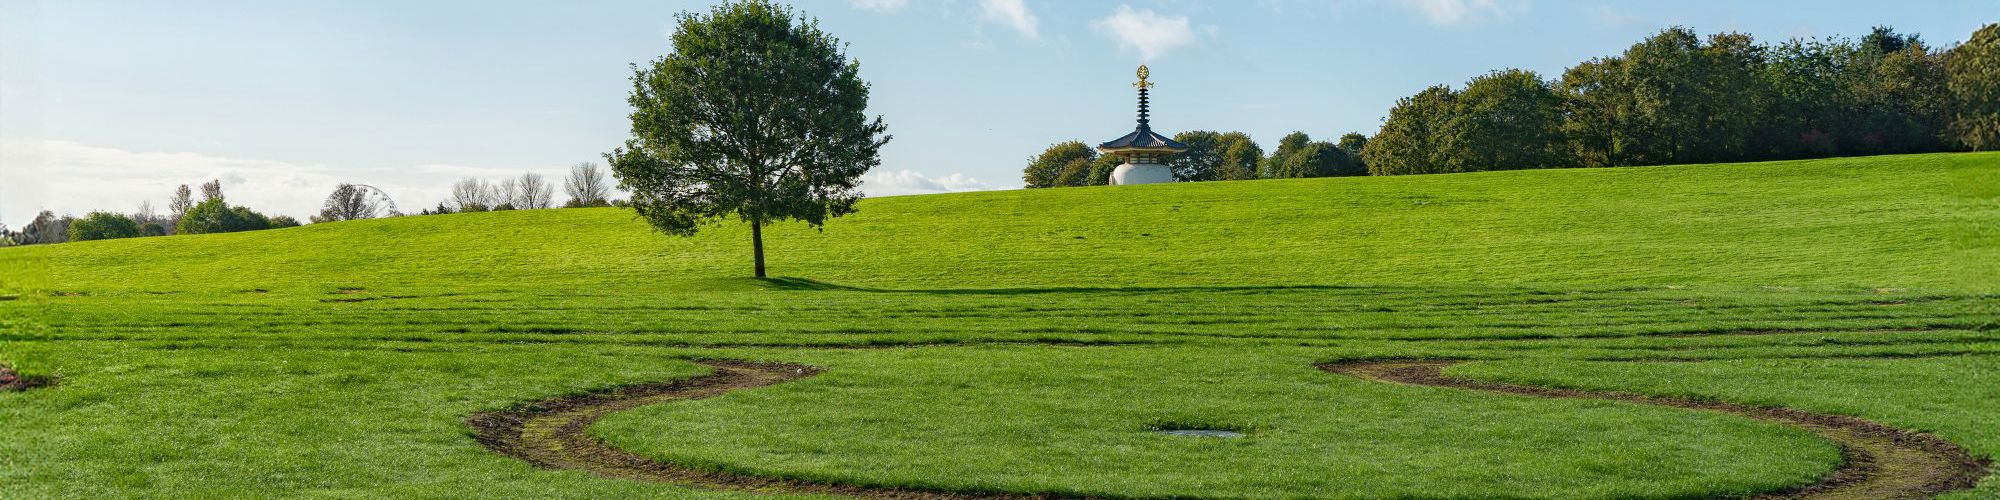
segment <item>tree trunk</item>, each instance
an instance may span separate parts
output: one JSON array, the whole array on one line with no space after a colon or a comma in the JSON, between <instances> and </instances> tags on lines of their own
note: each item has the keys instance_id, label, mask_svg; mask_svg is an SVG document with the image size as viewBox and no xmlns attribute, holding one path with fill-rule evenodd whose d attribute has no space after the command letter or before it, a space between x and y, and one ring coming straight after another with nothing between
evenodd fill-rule
<instances>
[{"instance_id":1,"label":"tree trunk","mask_svg":"<svg viewBox=\"0 0 2000 500\"><path fill-rule=\"evenodd\" d=\"M765 261L763 244L761 234L761 223L753 219L752 224L753 247L755 266L754 265L755 277L760 278L766 277Z\"/></svg>"}]
</instances>

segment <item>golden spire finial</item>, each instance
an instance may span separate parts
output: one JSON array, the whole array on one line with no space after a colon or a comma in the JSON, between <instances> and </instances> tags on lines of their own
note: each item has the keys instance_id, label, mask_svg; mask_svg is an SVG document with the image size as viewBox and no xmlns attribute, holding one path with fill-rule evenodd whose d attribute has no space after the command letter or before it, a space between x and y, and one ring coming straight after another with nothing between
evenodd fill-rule
<instances>
[{"instance_id":1,"label":"golden spire finial","mask_svg":"<svg viewBox=\"0 0 2000 500\"><path fill-rule=\"evenodd\" d=\"M1145 89L1149 88L1154 85L1148 81L1149 75L1149 69L1143 64L1138 67L1137 76L1140 79L1134 84L1136 88Z\"/></svg>"}]
</instances>

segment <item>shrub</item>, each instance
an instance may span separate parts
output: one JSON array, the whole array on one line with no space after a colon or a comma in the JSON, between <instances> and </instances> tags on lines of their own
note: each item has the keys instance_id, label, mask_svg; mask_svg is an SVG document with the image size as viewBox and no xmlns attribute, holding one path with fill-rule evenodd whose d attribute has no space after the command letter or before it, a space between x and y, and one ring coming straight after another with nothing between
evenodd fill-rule
<instances>
[{"instance_id":1,"label":"shrub","mask_svg":"<svg viewBox=\"0 0 2000 500\"><path fill-rule=\"evenodd\" d=\"M200 234L234 232L267 229L271 227L271 220L263 215L244 207L229 207L220 197L203 201L193 207L182 218L175 229L178 234Z\"/></svg>"},{"instance_id":2,"label":"shrub","mask_svg":"<svg viewBox=\"0 0 2000 500\"><path fill-rule=\"evenodd\" d=\"M71 241L81 241L137 237L141 235L140 227L133 219L122 214L100 211L90 213L87 217L73 221L67 228L67 238Z\"/></svg>"}]
</instances>

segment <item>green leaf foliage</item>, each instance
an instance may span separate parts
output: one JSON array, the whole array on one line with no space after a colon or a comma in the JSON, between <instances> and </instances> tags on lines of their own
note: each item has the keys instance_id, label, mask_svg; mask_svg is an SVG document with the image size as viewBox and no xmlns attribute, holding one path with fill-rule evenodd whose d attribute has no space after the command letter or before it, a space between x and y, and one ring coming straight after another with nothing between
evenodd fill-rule
<instances>
[{"instance_id":1,"label":"green leaf foliage","mask_svg":"<svg viewBox=\"0 0 2000 500\"><path fill-rule=\"evenodd\" d=\"M1124 163L1123 159L1115 155L1101 155L1089 163L1088 176L1085 180L1087 185L1099 186L1109 184L1110 177L1117 167Z\"/></svg>"},{"instance_id":2,"label":"green leaf foliage","mask_svg":"<svg viewBox=\"0 0 2000 500\"><path fill-rule=\"evenodd\" d=\"M1437 85L1397 103L1379 132L1361 147L1367 168L1374 174L1432 173L1569 166L1596 167L1784 159L1944 151L1956 142L1971 146L1982 122L2000 138L2000 110L1976 111L2000 100L1993 73L1952 78L1979 65L1971 62L1982 45L1979 36L1948 54L1928 49L1919 37L1880 27L1861 39L1790 40L1779 44L1761 44L1743 33L1722 33L1703 38L1687 28L1675 27L1656 33L1616 56L1593 59L1567 69L1559 80L1546 83L1528 71L1502 70L1470 81L1463 91Z\"/></svg>"},{"instance_id":3,"label":"green leaf foliage","mask_svg":"<svg viewBox=\"0 0 2000 500\"><path fill-rule=\"evenodd\" d=\"M1265 178L1276 178L1285 177L1279 174L1289 159L1308 145L1311 141L1310 136L1304 132L1294 131L1281 138L1278 145L1268 158L1264 158L1259 167L1259 176Z\"/></svg>"},{"instance_id":4,"label":"green leaf foliage","mask_svg":"<svg viewBox=\"0 0 2000 500\"><path fill-rule=\"evenodd\" d=\"M268 229L272 226L270 219L263 215L245 207L232 207L226 204L223 198L218 197L205 200L197 204L186 213L176 225L176 234L196 234L219 233L247 231Z\"/></svg>"},{"instance_id":5,"label":"green leaf foliage","mask_svg":"<svg viewBox=\"0 0 2000 500\"><path fill-rule=\"evenodd\" d=\"M1289 156L1274 170L1272 178L1304 178L1355 175L1365 175L1367 171L1360 169L1360 165L1334 144L1320 141L1315 141L1307 144Z\"/></svg>"},{"instance_id":6,"label":"green leaf foliage","mask_svg":"<svg viewBox=\"0 0 2000 500\"><path fill-rule=\"evenodd\" d=\"M1223 146L1221 162L1217 166L1215 175L1217 180L1244 180L1257 178L1258 166L1264 154L1263 149L1244 132L1229 132L1221 135L1220 142Z\"/></svg>"},{"instance_id":7,"label":"green leaf foliage","mask_svg":"<svg viewBox=\"0 0 2000 500\"><path fill-rule=\"evenodd\" d=\"M1171 158L1168 162L1176 180L1181 182L1215 180L1222 160L1223 147L1220 143L1220 134L1212 131L1194 130L1173 135L1173 139L1187 146L1187 150Z\"/></svg>"},{"instance_id":8,"label":"green leaf foliage","mask_svg":"<svg viewBox=\"0 0 2000 500\"><path fill-rule=\"evenodd\" d=\"M138 237L142 235L139 225L131 218L122 214L100 211L96 211L83 218L71 222L67 228L67 237L69 241L81 241Z\"/></svg>"},{"instance_id":9,"label":"green leaf foliage","mask_svg":"<svg viewBox=\"0 0 2000 500\"><path fill-rule=\"evenodd\" d=\"M1262 149L1245 133L1237 131L1221 132L1196 130L1176 134L1173 139L1186 145L1189 149L1172 157L1168 162L1178 181L1240 180L1256 178L1258 164L1262 157Z\"/></svg>"},{"instance_id":10,"label":"green leaf foliage","mask_svg":"<svg viewBox=\"0 0 2000 500\"><path fill-rule=\"evenodd\" d=\"M1953 138L1967 147L1977 150L2000 150L2000 24L1988 24L1976 31L1968 41L1950 51L1946 64L1949 90L1954 98L1956 109L1950 123L1950 132Z\"/></svg>"},{"instance_id":11,"label":"green leaf foliage","mask_svg":"<svg viewBox=\"0 0 2000 500\"><path fill-rule=\"evenodd\" d=\"M819 228L830 218L853 212L861 175L880 163L879 150L889 139L882 119L865 116L869 86L859 78L859 63L847 57L839 40L819 29L816 22L764 0L721 3L706 14L680 14L669 53L643 67L635 66L630 98L632 137L606 156L622 188L632 192L630 205L661 233L691 236L702 223L733 216L757 228L779 220L799 220ZM762 275L761 238L753 238Z\"/></svg>"},{"instance_id":12,"label":"green leaf foliage","mask_svg":"<svg viewBox=\"0 0 2000 500\"><path fill-rule=\"evenodd\" d=\"M1368 137L1357 132L1351 132L1341 136L1336 144L1342 151L1358 162L1361 162L1362 154L1368 140ZM1361 166L1365 171L1365 163Z\"/></svg>"},{"instance_id":13,"label":"green leaf foliage","mask_svg":"<svg viewBox=\"0 0 2000 500\"><path fill-rule=\"evenodd\" d=\"M1367 143L1363 153L1364 162L1374 175L1387 175L1446 172L1449 165L1442 140L1451 128L1455 93L1448 87L1440 85L1431 87L1411 97L1400 99L1374 138Z\"/></svg>"},{"instance_id":14,"label":"green leaf foliage","mask_svg":"<svg viewBox=\"0 0 2000 500\"><path fill-rule=\"evenodd\" d=\"M1028 166L1024 170L1023 179L1027 188L1038 188L1085 185L1083 181L1088 178L1089 165L1098 158L1098 152L1079 141L1066 141L1052 145L1039 155L1030 159Z\"/></svg>"}]
</instances>

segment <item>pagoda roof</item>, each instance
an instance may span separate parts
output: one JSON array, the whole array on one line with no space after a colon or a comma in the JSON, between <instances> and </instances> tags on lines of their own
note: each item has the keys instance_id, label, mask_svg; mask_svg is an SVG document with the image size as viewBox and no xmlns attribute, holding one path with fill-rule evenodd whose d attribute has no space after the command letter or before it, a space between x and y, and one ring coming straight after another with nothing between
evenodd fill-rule
<instances>
[{"instance_id":1,"label":"pagoda roof","mask_svg":"<svg viewBox=\"0 0 2000 500\"><path fill-rule=\"evenodd\" d=\"M1179 151L1189 149L1186 145L1170 138L1154 132L1148 127L1141 127L1130 133L1110 141L1102 143L1097 147L1102 150L1142 150L1149 149Z\"/></svg>"}]
</instances>

